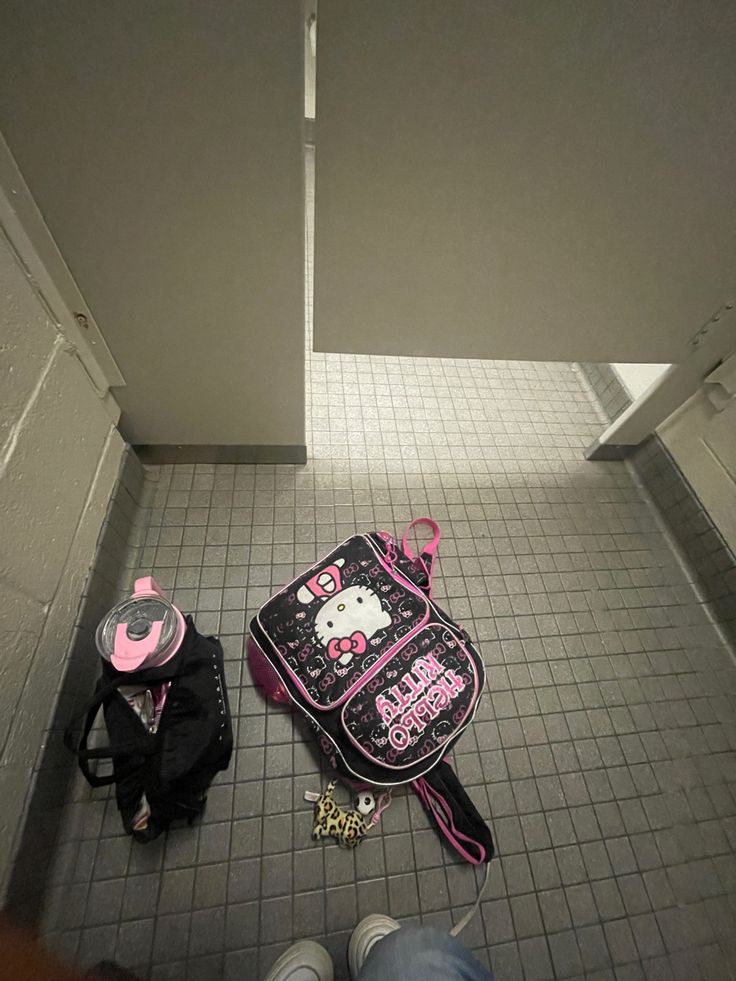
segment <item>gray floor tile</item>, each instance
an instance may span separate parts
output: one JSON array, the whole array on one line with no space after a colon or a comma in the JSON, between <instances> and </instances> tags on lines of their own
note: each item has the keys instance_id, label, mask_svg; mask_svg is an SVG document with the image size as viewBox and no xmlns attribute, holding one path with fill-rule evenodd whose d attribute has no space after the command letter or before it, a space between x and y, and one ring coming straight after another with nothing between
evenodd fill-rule
<instances>
[{"instance_id":1,"label":"gray floor tile","mask_svg":"<svg viewBox=\"0 0 736 981\"><path fill-rule=\"evenodd\" d=\"M120 919L125 882L121 877L117 879L95 882L91 884L87 898L87 904L85 914L85 924L91 926L109 923L118 923Z\"/></svg>"},{"instance_id":2,"label":"gray floor tile","mask_svg":"<svg viewBox=\"0 0 736 981\"><path fill-rule=\"evenodd\" d=\"M259 926L259 903L254 901L242 903L229 901L226 912L225 941L225 947L227 951L256 946L258 942Z\"/></svg>"},{"instance_id":3,"label":"gray floor tile","mask_svg":"<svg viewBox=\"0 0 736 981\"><path fill-rule=\"evenodd\" d=\"M223 950L225 933L225 917L226 911L224 906L201 910L195 910L192 914L190 932L189 950L188 954L190 958L214 953Z\"/></svg>"},{"instance_id":4,"label":"gray floor tile","mask_svg":"<svg viewBox=\"0 0 736 981\"><path fill-rule=\"evenodd\" d=\"M326 905L325 909L326 921L326 927L328 934L344 930L350 930L356 924L357 908L357 897L355 884L326 889ZM397 909L396 915L405 915Z\"/></svg>"},{"instance_id":5,"label":"gray floor tile","mask_svg":"<svg viewBox=\"0 0 736 981\"><path fill-rule=\"evenodd\" d=\"M495 945L513 940L515 936L515 930L509 901L505 898L482 903L482 914L489 943Z\"/></svg>"},{"instance_id":6,"label":"gray floor tile","mask_svg":"<svg viewBox=\"0 0 736 981\"><path fill-rule=\"evenodd\" d=\"M388 897L387 886L385 878L375 879L362 879L358 878L357 886L358 918L361 919L372 913L384 913L388 908Z\"/></svg>"},{"instance_id":7,"label":"gray floor tile","mask_svg":"<svg viewBox=\"0 0 736 981\"><path fill-rule=\"evenodd\" d=\"M277 942L290 940L293 932L292 920L293 900L291 896L274 899L264 900L261 906L260 939L261 944L269 944Z\"/></svg>"},{"instance_id":8,"label":"gray floor tile","mask_svg":"<svg viewBox=\"0 0 736 981\"><path fill-rule=\"evenodd\" d=\"M156 921L152 918L122 923L119 928L114 956L115 960L122 966L134 971L141 968L147 969L151 956Z\"/></svg>"},{"instance_id":9,"label":"gray floor tile","mask_svg":"<svg viewBox=\"0 0 736 981\"><path fill-rule=\"evenodd\" d=\"M172 956L184 955L188 948L191 916L190 912L160 916L156 920L153 950L153 963L164 963L171 960Z\"/></svg>"},{"instance_id":10,"label":"gray floor tile","mask_svg":"<svg viewBox=\"0 0 736 981\"><path fill-rule=\"evenodd\" d=\"M390 915L395 918L399 918L418 914L420 909L416 874L405 874L389 877L388 882L388 887Z\"/></svg>"},{"instance_id":11,"label":"gray floor tile","mask_svg":"<svg viewBox=\"0 0 736 981\"><path fill-rule=\"evenodd\" d=\"M523 981L524 975L518 945L514 942L490 946L489 951L494 977L508 979L515 981Z\"/></svg>"},{"instance_id":12,"label":"gray floor tile","mask_svg":"<svg viewBox=\"0 0 736 981\"><path fill-rule=\"evenodd\" d=\"M109 925L88 927L81 931L77 955L78 962L82 967L89 968L109 957L111 952L115 950L118 928L114 923Z\"/></svg>"},{"instance_id":13,"label":"gray floor tile","mask_svg":"<svg viewBox=\"0 0 736 981\"><path fill-rule=\"evenodd\" d=\"M195 868L172 870L164 877L160 888L157 912L161 915L191 910L195 875Z\"/></svg>"},{"instance_id":14,"label":"gray floor tile","mask_svg":"<svg viewBox=\"0 0 736 981\"><path fill-rule=\"evenodd\" d=\"M519 951L524 970L525 981L546 981L555 977L549 954L549 950L546 939L542 937L527 938L519 941Z\"/></svg>"},{"instance_id":15,"label":"gray floor tile","mask_svg":"<svg viewBox=\"0 0 736 981\"><path fill-rule=\"evenodd\" d=\"M304 937L321 935L325 932L326 926L325 920L326 914L323 891L316 891L308 893L303 893L294 897L294 935Z\"/></svg>"},{"instance_id":16,"label":"gray floor tile","mask_svg":"<svg viewBox=\"0 0 736 981\"><path fill-rule=\"evenodd\" d=\"M516 938L521 938L540 935L544 933L541 915L536 895L532 893L527 895L512 897L510 903Z\"/></svg>"},{"instance_id":17,"label":"gray floor tile","mask_svg":"<svg viewBox=\"0 0 736 981\"><path fill-rule=\"evenodd\" d=\"M193 909L202 909L224 904L227 898L228 880L228 866L226 862L214 865L199 866L196 870L193 904Z\"/></svg>"},{"instance_id":18,"label":"gray floor tile","mask_svg":"<svg viewBox=\"0 0 736 981\"><path fill-rule=\"evenodd\" d=\"M584 967L587 972L591 972L604 969L611 964L611 957L606 942L605 935L601 926L597 924L589 926L576 930L577 939Z\"/></svg>"},{"instance_id":19,"label":"gray floor tile","mask_svg":"<svg viewBox=\"0 0 736 981\"><path fill-rule=\"evenodd\" d=\"M565 931L548 937L549 947L556 977L566 978L582 973L582 962L576 936L573 931Z\"/></svg>"}]
</instances>

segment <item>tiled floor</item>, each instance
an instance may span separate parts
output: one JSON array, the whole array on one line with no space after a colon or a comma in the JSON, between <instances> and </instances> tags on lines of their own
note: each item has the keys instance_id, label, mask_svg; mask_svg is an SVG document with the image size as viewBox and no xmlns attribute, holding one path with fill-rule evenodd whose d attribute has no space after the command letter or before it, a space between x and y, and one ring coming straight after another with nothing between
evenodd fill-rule
<instances>
[{"instance_id":1,"label":"tiled floor","mask_svg":"<svg viewBox=\"0 0 736 981\"><path fill-rule=\"evenodd\" d=\"M246 620L271 591L355 529L400 529L410 517L430 513L444 526L437 596L477 639L488 668L488 690L474 725L457 746L456 769L495 832L498 854L482 910L462 936L502 981L518 978L723 979L736 976L736 826L736 672L649 504L625 465L584 463L582 451L602 425L580 376L570 365L310 355L308 376L310 463L305 467L159 467L141 568L151 569L203 631L219 631L225 648L232 703L237 715L237 750L230 770L213 789L205 822L141 848L122 835L113 801L76 783L67 812L46 922L53 945L88 964L111 955L151 979L258 979L292 939L313 936L328 945L344 978L346 940L356 920L372 910L449 927L475 898L475 874L444 851L413 796L399 793L380 825L354 854L310 841L311 810L302 793L323 785L310 741L284 712L268 709L251 685L242 661Z\"/></svg>"}]
</instances>

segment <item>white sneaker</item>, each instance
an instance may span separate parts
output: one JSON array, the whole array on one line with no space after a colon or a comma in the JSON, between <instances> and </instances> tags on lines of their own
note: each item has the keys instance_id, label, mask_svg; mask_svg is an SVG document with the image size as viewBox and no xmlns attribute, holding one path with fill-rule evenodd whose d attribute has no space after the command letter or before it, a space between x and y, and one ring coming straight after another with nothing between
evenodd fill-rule
<instances>
[{"instance_id":1,"label":"white sneaker","mask_svg":"<svg viewBox=\"0 0 736 981\"><path fill-rule=\"evenodd\" d=\"M390 933L400 928L400 924L388 916L380 914L371 914L360 921L353 931L348 945L348 960L351 977L356 981L367 957L375 943Z\"/></svg>"},{"instance_id":2,"label":"white sneaker","mask_svg":"<svg viewBox=\"0 0 736 981\"><path fill-rule=\"evenodd\" d=\"M327 950L321 945L313 941L304 940L291 945L277 960L263 981L333 981L334 969L332 960Z\"/></svg>"}]
</instances>

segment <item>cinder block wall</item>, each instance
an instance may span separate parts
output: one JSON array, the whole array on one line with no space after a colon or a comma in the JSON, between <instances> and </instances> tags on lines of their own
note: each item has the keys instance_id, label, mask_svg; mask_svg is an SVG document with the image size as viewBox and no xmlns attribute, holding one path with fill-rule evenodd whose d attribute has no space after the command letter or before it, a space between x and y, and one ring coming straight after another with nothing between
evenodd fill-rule
<instances>
[{"instance_id":1,"label":"cinder block wall","mask_svg":"<svg viewBox=\"0 0 736 981\"><path fill-rule=\"evenodd\" d=\"M0 802L0 903L4 895L36 763L60 687L78 606L112 490L119 471L124 445L108 412L77 357L51 319L44 304L0 229Z\"/></svg>"}]
</instances>

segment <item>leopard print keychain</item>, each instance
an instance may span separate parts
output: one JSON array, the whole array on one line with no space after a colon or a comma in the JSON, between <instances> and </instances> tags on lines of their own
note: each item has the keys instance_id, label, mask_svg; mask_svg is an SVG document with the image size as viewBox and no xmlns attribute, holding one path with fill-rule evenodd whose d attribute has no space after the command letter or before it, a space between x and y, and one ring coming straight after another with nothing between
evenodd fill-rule
<instances>
[{"instance_id":1,"label":"leopard print keychain","mask_svg":"<svg viewBox=\"0 0 736 981\"><path fill-rule=\"evenodd\" d=\"M354 848L377 822L382 812L390 801L390 793L381 794L378 804L372 792L362 791L356 796L353 810L349 811L342 808L336 803L333 794L338 781L332 780L326 790L320 795L307 791L304 798L315 803L315 818L312 837L316 840L321 838L332 837L343 847Z\"/></svg>"}]
</instances>

